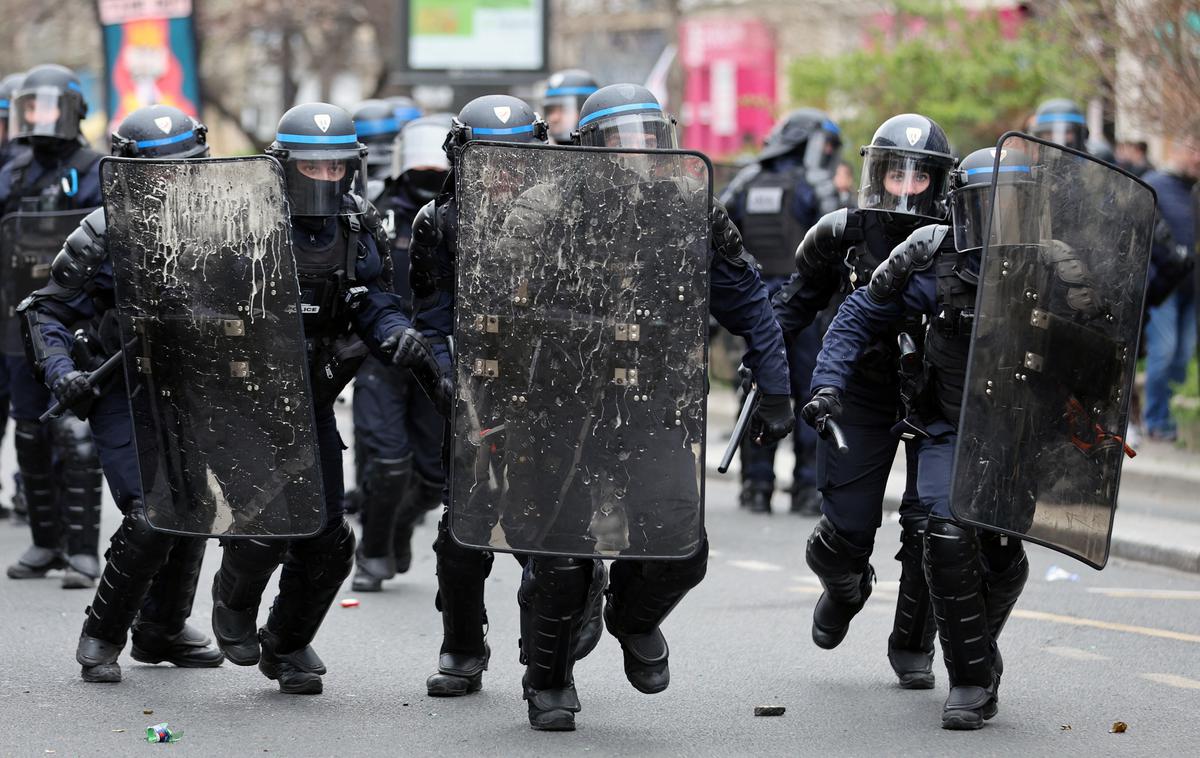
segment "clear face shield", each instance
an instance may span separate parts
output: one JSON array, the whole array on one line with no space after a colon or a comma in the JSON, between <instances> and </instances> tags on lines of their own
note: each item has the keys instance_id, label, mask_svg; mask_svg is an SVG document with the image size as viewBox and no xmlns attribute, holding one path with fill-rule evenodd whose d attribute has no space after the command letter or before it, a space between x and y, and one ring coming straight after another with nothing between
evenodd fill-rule
<instances>
[{"instance_id":1,"label":"clear face shield","mask_svg":"<svg viewBox=\"0 0 1200 758\"><path fill-rule=\"evenodd\" d=\"M988 222L991 217L990 245L1037 245L1042 241L1041 208L1038 199L1037 185L1026 172L1024 180L1000 183L996 188L994 213L992 203L992 186L988 184L977 184L954 191L950 197L956 249L961 253L983 249Z\"/></svg>"},{"instance_id":2,"label":"clear face shield","mask_svg":"<svg viewBox=\"0 0 1200 758\"><path fill-rule=\"evenodd\" d=\"M840 160L840 153L842 144L839 136L821 129L816 131L807 139L803 158L804 166L809 169L830 172L836 167Z\"/></svg>"},{"instance_id":3,"label":"clear face shield","mask_svg":"<svg viewBox=\"0 0 1200 758\"><path fill-rule=\"evenodd\" d=\"M393 159L392 174L394 179L401 180L417 199L432 200L439 192L450 169L449 161L442 147L447 137L448 128L444 123L424 122L415 122L406 126L397 137Z\"/></svg>"},{"instance_id":4,"label":"clear face shield","mask_svg":"<svg viewBox=\"0 0 1200 758\"><path fill-rule=\"evenodd\" d=\"M945 198L948 176L953 162L926 154L902 151L896 148L871 146L865 149L858 206L864 210L874 210L905 214L940 220L946 217L948 210Z\"/></svg>"},{"instance_id":5,"label":"clear face shield","mask_svg":"<svg viewBox=\"0 0 1200 758\"><path fill-rule=\"evenodd\" d=\"M572 132L577 128L579 117L579 111L584 99L577 95L558 95L544 98L542 109L542 116L548 125L550 138L557 144L569 144Z\"/></svg>"},{"instance_id":6,"label":"clear face shield","mask_svg":"<svg viewBox=\"0 0 1200 758\"><path fill-rule=\"evenodd\" d=\"M358 151L292 151L284 163L285 178L292 216L327 217L341 214L343 210L343 197L350 192L365 196L365 164Z\"/></svg>"},{"instance_id":7,"label":"clear face shield","mask_svg":"<svg viewBox=\"0 0 1200 758\"><path fill-rule=\"evenodd\" d=\"M77 139L79 134L78 128L81 117L77 98L69 97L56 87L45 87L32 90L21 91L13 98L9 118L9 129L12 138L45 137L67 140Z\"/></svg>"},{"instance_id":8,"label":"clear face shield","mask_svg":"<svg viewBox=\"0 0 1200 758\"><path fill-rule=\"evenodd\" d=\"M1056 117L1060 120L1047 120L1043 123L1036 123L1034 130L1034 135L1042 139L1081 151L1086 151L1086 124L1082 116L1067 116Z\"/></svg>"},{"instance_id":9,"label":"clear face shield","mask_svg":"<svg viewBox=\"0 0 1200 758\"><path fill-rule=\"evenodd\" d=\"M648 113L638 113L608 118L582 131L580 137L580 144L584 146L637 149L677 149L677 142L674 121L662 114Z\"/></svg>"}]
</instances>

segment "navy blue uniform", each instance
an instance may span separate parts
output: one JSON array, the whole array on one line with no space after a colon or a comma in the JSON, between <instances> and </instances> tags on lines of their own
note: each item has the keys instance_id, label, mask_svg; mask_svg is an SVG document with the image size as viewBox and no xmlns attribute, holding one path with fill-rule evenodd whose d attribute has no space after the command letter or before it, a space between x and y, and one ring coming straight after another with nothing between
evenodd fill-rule
<instances>
[{"instance_id":1,"label":"navy blue uniform","mask_svg":"<svg viewBox=\"0 0 1200 758\"><path fill-rule=\"evenodd\" d=\"M733 180L721 197L729 212L730 218L742 233L747 251L758 260L768 295L774 297L787 281L792 270L795 250L804 234L820 217L820 203L817 193L806 178L805 166L793 159L784 157L748 167ZM808 398L807 391L821 336L820 324L784 334L796 421L793 443L794 450L793 485L794 498L817 488L816 465L817 434L800 421L799 409ZM743 445L740 450L743 482L769 499L775 484L774 461L779 442L763 445Z\"/></svg>"}]
</instances>

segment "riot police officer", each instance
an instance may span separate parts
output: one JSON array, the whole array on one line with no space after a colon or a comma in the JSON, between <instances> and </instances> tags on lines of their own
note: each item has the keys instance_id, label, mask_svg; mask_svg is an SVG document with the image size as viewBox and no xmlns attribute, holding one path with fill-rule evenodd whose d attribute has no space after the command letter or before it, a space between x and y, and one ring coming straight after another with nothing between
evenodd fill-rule
<instances>
[{"instance_id":1,"label":"riot police officer","mask_svg":"<svg viewBox=\"0 0 1200 758\"><path fill-rule=\"evenodd\" d=\"M99 574L98 541L101 472L96 450L85 423L67 416L42 425L37 419L50 405L50 392L34 377L20 344L19 329L14 319L6 328L4 349L11 379L12 414L16 421L16 448L25 501L34 543L7 571L10 578L42 577L52 568L66 567L62 585L67 588L89 588ZM0 215L37 214L50 223L58 212L89 209L101 204L98 170L100 155L81 144L79 127L88 110L78 78L63 66L44 64L30 69L12 98L9 122L10 138L30 147L0 169Z\"/></svg>"},{"instance_id":2,"label":"riot police officer","mask_svg":"<svg viewBox=\"0 0 1200 758\"><path fill-rule=\"evenodd\" d=\"M10 161L20 149L19 145L11 140L8 129L12 100L14 95L20 88L23 78L23 74L9 74L0 81L0 169Z\"/></svg>"},{"instance_id":3,"label":"riot police officer","mask_svg":"<svg viewBox=\"0 0 1200 758\"><path fill-rule=\"evenodd\" d=\"M397 116L397 109L392 103L379 99L369 99L361 102L353 109L352 114L359 140L368 147L367 163L368 181L372 184L368 189L368 197L374 201L383 190L383 183L388 178L392 165L393 144L402 126Z\"/></svg>"},{"instance_id":4,"label":"riot police officer","mask_svg":"<svg viewBox=\"0 0 1200 758\"><path fill-rule=\"evenodd\" d=\"M832 179L840 158L841 136L837 125L818 109L802 108L787 114L773 127L757 160L740 172L720 196L741 233L747 250L755 257L769 293L774 296L795 269L794 254L806 231L822 216L839 208L838 191ZM741 447L742 504L754 512L768 513L775 484L774 461L777 445ZM819 515L820 496L816 488L815 464L816 436L810 428L800 424L793 439L795 453L791 511L805 515ZM813 326L788 335L787 344L793 400L798 404L807 399L807 387L820 342L819 326Z\"/></svg>"},{"instance_id":5,"label":"riot police officer","mask_svg":"<svg viewBox=\"0 0 1200 758\"><path fill-rule=\"evenodd\" d=\"M942 717L944 729L976 729L996 714L996 693L1003 668L996 641L1028 577L1028 564L1021 541L959 523L949 511L949 496L956 435L963 396L984 231L991 208L992 179L997 176L998 218L1021 219L1033 211L1035 185L1028 156L1015 149L1001 151L998 175L993 172L996 149L985 149L969 154L953 174L952 225L930 225L914 231L873 274L868 285L850 294L831 324L813 376L814 399L801 410L806 422L842 414L841 396L850 383L856 360L906 311L924 315L930 320L919 389L910 399L905 425L919 440L919 499L930 521L922 544L931 598L951 686Z\"/></svg>"},{"instance_id":6,"label":"riot police officer","mask_svg":"<svg viewBox=\"0 0 1200 758\"><path fill-rule=\"evenodd\" d=\"M1073 101L1062 97L1043 101L1037 108L1033 118L1032 133L1036 136L1072 148L1084 151L1088 149L1089 132L1086 117L1081 108Z\"/></svg>"},{"instance_id":7,"label":"riot police officer","mask_svg":"<svg viewBox=\"0 0 1200 758\"><path fill-rule=\"evenodd\" d=\"M32 362L64 410L89 420L110 490L124 517L112 538L98 590L87 612L76 654L87 682L120 682L122 673L117 659L132 629L132 658L147 663L169 662L182 667L214 667L225 659L209 638L187 624L207 543L203 538L174 536L153 531L146 519L137 453L131 443L132 423L123 375L119 373L108 386L96 386L87 374L122 349L114 302L113 269L105 239L106 211L98 207L72 232L52 265L49 282L19 305ZM137 109L125 118L111 140L113 155L131 158L207 158L206 128L173 106L156 105ZM72 332L80 322L86 325L79 339Z\"/></svg>"},{"instance_id":8,"label":"riot police officer","mask_svg":"<svg viewBox=\"0 0 1200 758\"><path fill-rule=\"evenodd\" d=\"M598 89L598 84L593 75L583 69L566 69L553 73L547 81L545 89L542 95L541 112L548 125L550 140L555 144L569 144L579 119L580 107L585 100Z\"/></svg>"},{"instance_id":9,"label":"riot police officer","mask_svg":"<svg viewBox=\"0 0 1200 758\"><path fill-rule=\"evenodd\" d=\"M291 540L229 539L213 585L213 632L229 661L242 666L255 665L286 694L320 694L325 667L310 645L340 586L353 566L355 535L343 515L342 447L333 408L337 395L352 378L366 352L355 346L357 337L380 358L397 366L426 365L432 359L423 337L411 328L398 297L388 291L386 260L380 251L386 242L375 208L361 196L366 146L358 140L353 120L343 109L324 103L307 103L288 110L278 123L276 139L266 151L283 164L291 217L293 247L300 284L302 310L324 490L324 527L315 537ZM257 609L270 578L281 562L283 566L276 598L264 627L256 630Z\"/></svg>"},{"instance_id":10,"label":"riot police officer","mask_svg":"<svg viewBox=\"0 0 1200 758\"><path fill-rule=\"evenodd\" d=\"M411 539L416 522L440 503L445 478L442 462L443 418L409 372L399 373L372 357L367 358L355 379L353 405L356 468L363 527L353 583L355 591L380 591L384 580L408 570L412 562ZM437 197L450 167L442 147L452 123L452 118L433 116L415 119L402 128L396 142L393 173L377 205L383 217L389 220L394 291L404 299L406 311L411 309L411 293L408 282L409 254L413 217L422 206Z\"/></svg>"},{"instance_id":11,"label":"riot police officer","mask_svg":"<svg viewBox=\"0 0 1200 758\"><path fill-rule=\"evenodd\" d=\"M842 643L853 617L863 608L871 592L875 572L869 561L882 516L884 492L898 442L892 427L902 418L901 385L896 374L897 360L912 361L918 351L919 321L894 323L892 335L876 340L856 364L840 402L845 410L840 421L852 454L839 456L831 444L818 446L818 485L822 493L822 516L807 543L807 562L825 587L813 612L812 636L816 645L829 650ZM944 132L934 121L917 114L900 114L881 124L864 153L858 209L829 213L808 231L796 254L797 272L775 297L776 311L785 334L807 327L817 313L837 297L867 284L874 270L914 228L946 217L946 183L954 161ZM888 647L890 661L903 688L932 688L933 625L921 560L921 546L927 520L916 494L915 444L906 440L907 480L901 507L901 548L897 555L902 569L895 621ZM913 337L901 356L897 341L900 333Z\"/></svg>"}]
</instances>

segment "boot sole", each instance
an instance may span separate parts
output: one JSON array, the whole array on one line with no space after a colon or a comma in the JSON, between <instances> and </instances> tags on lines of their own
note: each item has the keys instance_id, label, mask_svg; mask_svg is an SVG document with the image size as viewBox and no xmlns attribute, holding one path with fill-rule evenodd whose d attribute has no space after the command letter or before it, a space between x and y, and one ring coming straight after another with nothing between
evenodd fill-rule
<instances>
[{"instance_id":1,"label":"boot sole","mask_svg":"<svg viewBox=\"0 0 1200 758\"><path fill-rule=\"evenodd\" d=\"M560 732L571 731L575 731L576 727L575 723L574 714L568 712L565 716L558 716L543 722L534 722L531 718L530 723L531 729L538 731L556 731Z\"/></svg>"},{"instance_id":2,"label":"boot sole","mask_svg":"<svg viewBox=\"0 0 1200 758\"><path fill-rule=\"evenodd\" d=\"M261 649L256 649L252 655L241 656L231 653L230 649L224 645L218 640L216 644L224 655L225 659L238 666L253 666L259 663L261 658Z\"/></svg>"},{"instance_id":3,"label":"boot sole","mask_svg":"<svg viewBox=\"0 0 1200 758\"><path fill-rule=\"evenodd\" d=\"M922 672L917 672L913 673L898 674L898 685L901 689L910 690L926 690L935 688L935 677L932 673Z\"/></svg>"},{"instance_id":4,"label":"boot sole","mask_svg":"<svg viewBox=\"0 0 1200 758\"><path fill-rule=\"evenodd\" d=\"M81 672L81 677L84 682L93 683L106 683L111 684L120 683L122 679L121 671L117 667L116 671L97 671L98 667L82 667Z\"/></svg>"},{"instance_id":5,"label":"boot sole","mask_svg":"<svg viewBox=\"0 0 1200 758\"><path fill-rule=\"evenodd\" d=\"M260 671L270 680L279 682L279 689L282 694L307 695L315 695L322 694L323 690L323 682L319 675L315 675L313 679L308 680L300 684L290 685L280 681L278 672L271 668L263 665L260 661L259 667Z\"/></svg>"},{"instance_id":6,"label":"boot sole","mask_svg":"<svg viewBox=\"0 0 1200 758\"><path fill-rule=\"evenodd\" d=\"M167 663L182 668L213 668L218 667L224 662L225 658L223 654L220 658L210 661L202 661L190 659L177 659L166 656L154 655L135 646L131 648L130 657L139 662L147 664L154 664Z\"/></svg>"},{"instance_id":7,"label":"boot sole","mask_svg":"<svg viewBox=\"0 0 1200 758\"><path fill-rule=\"evenodd\" d=\"M73 576L69 574L62 579L62 587L64 590L79 589L92 589L95 585L95 579L84 575L75 575Z\"/></svg>"},{"instance_id":8,"label":"boot sole","mask_svg":"<svg viewBox=\"0 0 1200 758\"><path fill-rule=\"evenodd\" d=\"M949 730L962 730L966 731L982 729L984 722L996 716L998 711L998 704L993 700L979 710L956 710L943 712L942 719L942 728Z\"/></svg>"},{"instance_id":9,"label":"boot sole","mask_svg":"<svg viewBox=\"0 0 1200 758\"><path fill-rule=\"evenodd\" d=\"M8 578L17 580L45 578L46 574L58 567L47 567L43 569L39 569L23 566L9 566L6 572Z\"/></svg>"},{"instance_id":10,"label":"boot sole","mask_svg":"<svg viewBox=\"0 0 1200 758\"><path fill-rule=\"evenodd\" d=\"M460 697L480 691L482 687L482 674L471 677L461 677L454 675L442 674L443 679L437 682L427 682L427 695L433 697ZM451 683L451 679L456 680Z\"/></svg>"}]
</instances>

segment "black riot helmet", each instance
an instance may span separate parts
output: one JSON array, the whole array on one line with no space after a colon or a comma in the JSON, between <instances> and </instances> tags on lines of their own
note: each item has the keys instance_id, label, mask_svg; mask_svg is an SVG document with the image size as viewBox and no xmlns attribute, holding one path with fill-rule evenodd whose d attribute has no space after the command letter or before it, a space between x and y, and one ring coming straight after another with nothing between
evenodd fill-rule
<instances>
[{"instance_id":1,"label":"black riot helmet","mask_svg":"<svg viewBox=\"0 0 1200 758\"><path fill-rule=\"evenodd\" d=\"M181 110L172 106L158 104L142 107L129 114L111 136L111 155L134 158L170 158L179 159L208 157L209 151L206 139L207 128L193 119Z\"/></svg>"},{"instance_id":2,"label":"black riot helmet","mask_svg":"<svg viewBox=\"0 0 1200 758\"><path fill-rule=\"evenodd\" d=\"M599 89L598 83L590 73L581 69L567 69L553 73L548 80L542 98L542 114L548 124L551 139L558 144L566 144L570 142L572 132L577 128L581 106L585 100Z\"/></svg>"},{"instance_id":3,"label":"black riot helmet","mask_svg":"<svg viewBox=\"0 0 1200 758\"><path fill-rule=\"evenodd\" d=\"M946 196L948 176L955 163L946 134L937 123L919 114L901 114L888 119L876 130L871 144L862 148L863 161L858 206L864 210L873 210L940 221L947 217Z\"/></svg>"},{"instance_id":4,"label":"black riot helmet","mask_svg":"<svg viewBox=\"0 0 1200 758\"><path fill-rule=\"evenodd\" d=\"M8 124L12 100L23 79L24 74L11 74L0 80L0 147L8 141Z\"/></svg>"},{"instance_id":5,"label":"black riot helmet","mask_svg":"<svg viewBox=\"0 0 1200 758\"><path fill-rule=\"evenodd\" d=\"M345 110L327 103L307 103L290 108L280 119L275 140L265 151L283 164L292 216L333 216L343 212L343 196L349 192L363 193L366 146L359 141L353 119Z\"/></svg>"},{"instance_id":6,"label":"black riot helmet","mask_svg":"<svg viewBox=\"0 0 1200 758\"><path fill-rule=\"evenodd\" d=\"M400 183L405 191L415 200L424 203L435 198L440 190L450 167L447 157L442 148L453 125L453 116L449 114L434 114L409 121L401 130L394 144L391 178Z\"/></svg>"},{"instance_id":7,"label":"black riot helmet","mask_svg":"<svg viewBox=\"0 0 1200 758\"><path fill-rule=\"evenodd\" d=\"M28 71L11 99L9 119L9 131L12 139L46 138L73 142L78 139L80 122L86 117L87 109L79 79L70 69L56 64L44 64L33 67Z\"/></svg>"},{"instance_id":8,"label":"black riot helmet","mask_svg":"<svg viewBox=\"0 0 1200 758\"><path fill-rule=\"evenodd\" d=\"M384 178L391 165L393 143L400 129L393 106L384 100L370 99L361 102L353 109L352 116L359 141L368 146L367 163L369 177L373 179Z\"/></svg>"},{"instance_id":9,"label":"black riot helmet","mask_svg":"<svg viewBox=\"0 0 1200 758\"><path fill-rule=\"evenodd\" d=\"M423 112L419 105L411 98L406 96L392 96L385 99L386 103L391 106L397 125L397 130L402 129L407 123L423 116Z\"/></svg>"},{"instance_id":10,"label":"black riot helmet","mask_svg":"<svg viewBox=\"0 0 1200 758\"><path fill-rule=\"evenodd\" d=\"M840 128L822 111L811 108L800 108L792 111L777 121L764 141L764 147L757 159L761 162L770 160L794 153L809 168L831 170L839 162L842 143Z\"/></svg>"},{"instance_id":11,"label":"black riot helmet","mask_svg":"<svg viewBox=\"0 0 1200 758\"><path fill-rule=\"evenodd\" d=\"M580 145L595 147L620 147L636 149L672 149L677 147L675 121L664 112L656 97L647 88L634 84L615 84L601 88L584 102L580 112L579 127L572 140Z\"/></svg>"},{"instance_id":12,"label":"black riot helmet","mask_svg":"<svg viewBox=\"0 0 1200 758\"><path fill-rule=\"evenodd\" d=\"M520 143L545 142L547 135L547 125L524 100L510 95L495 94L482 96L467 103L453 120L444 147L453 164L455 151L471 141L478 140Z\"/></svg>"},{"instance_id":13,"label":"black riot helmet","mask_svg":"<svg viewBox=\"0 0 1200 758\"><path fill-rule=\"evenodd\" d=\"M1084 150L1088 139L1088 131L1086 118L1082 110L1074 101L1062 98L1046 100L1038 106L1034 117L1033 134L1040 138L1079 150Z\"/></svg>"},{"instance_id":14,"label":"black riot helmet","mask_svg":"<svg viewBox=\"0 0 1200 758\"><path fill-rule=\"evenodd\" d=\"M950 199L956 249L962 253L983 249L988 220L991 216L991 239L1006 244L1037 244L1040 240L1041 220L1039 189L1036 170L1027 153L1014 149L1000 149L997 168L997 147L974 151L966 156L952 173ZM992 190L993 180L996 186L994 210Z\"/></svg>"}]
</instances>

